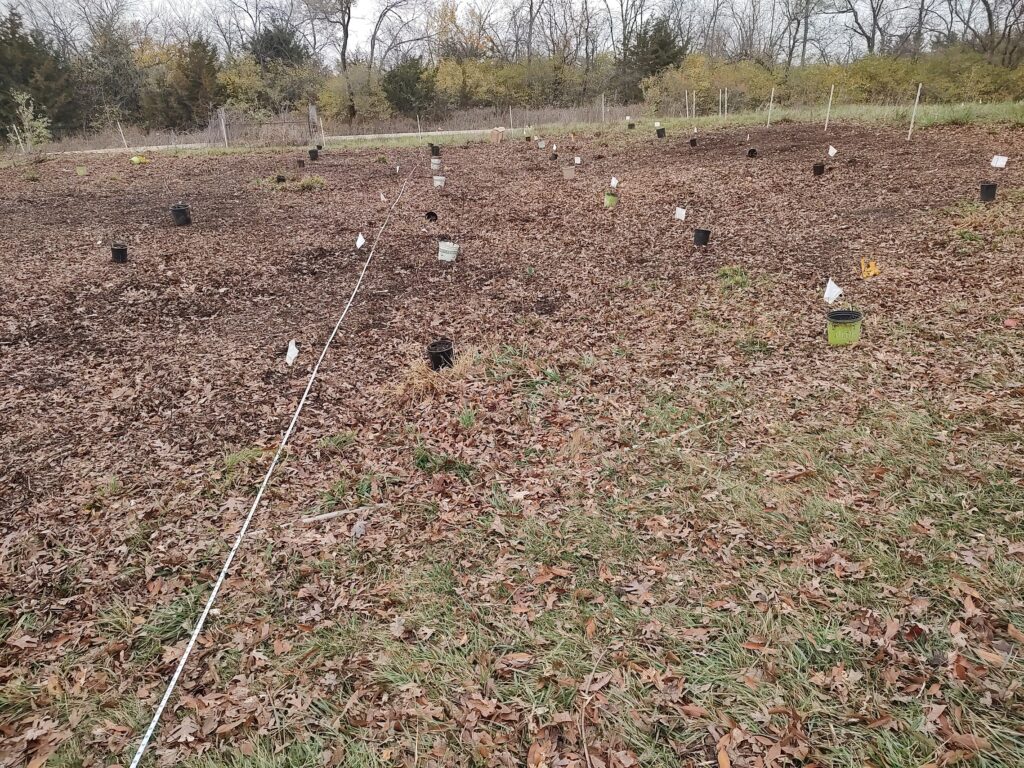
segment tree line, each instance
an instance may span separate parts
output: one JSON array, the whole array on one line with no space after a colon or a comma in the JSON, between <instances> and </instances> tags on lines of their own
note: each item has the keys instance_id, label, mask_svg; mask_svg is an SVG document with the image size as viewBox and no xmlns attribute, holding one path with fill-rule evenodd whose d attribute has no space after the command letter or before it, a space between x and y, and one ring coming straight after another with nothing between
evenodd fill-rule
<instances>
[{"instance_id":1,"label":"tree line","mask_svg":"<svg viewBox=\"0 0 1024 768\"><path fill-rule=\"evenodd\" d=\"M933 93L947 99L1021 98L1024 31L1024 0L511 0L207 0L207 5L164 5L148 12L133 0L9 0L0 22L0 137L19 125L32 137L104 128L119 121L149 128L195 129L205 126L220 105L258 117L290 112L315 102L324 116L367 122L395 115L437 116L459 108L570 106L592 103L599 95L618 103L649 102L655 109L687 99L695 89L701 102L713 101L716 88L731 87L736 107L761 100L774 87L781 102L811 97L827 81L844 83L860 99L896 98L913 78L936 83Z\"/></svg>"}]
</instances>

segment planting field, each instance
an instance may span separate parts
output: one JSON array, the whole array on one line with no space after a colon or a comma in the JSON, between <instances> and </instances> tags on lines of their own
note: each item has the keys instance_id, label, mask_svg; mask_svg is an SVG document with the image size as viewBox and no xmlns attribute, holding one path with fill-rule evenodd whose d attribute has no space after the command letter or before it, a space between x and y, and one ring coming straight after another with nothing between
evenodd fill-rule
<instances>
[{"instance_id":1,"label":"planting field","mask_svg":"<svg viewBox=\"0 0 1024 768\"><path fill-rule=\"evenodd\" d=\"M138 167L119 156L62 156L0 173L0 764L62 767L128 765L388 209L404 186L355 302L322 367L300 421L143 764L174 766L504 766L606 768L641 766L1024 766L1024 131L995 127L930 128L913 136L889 127L779 125L749 132L725 130L702 134L695 150L681 126L659 143L650 128L557 140L559 160L523 141L444 147L445 189L432 190L426 148L327 151L296 178L293 154L155 155ZM829 347L822 294L830 276L866 318L859 345ZM424 362L425 344L445 335L456 340L456 366L434 374ZM193 226L173 227L167 207L180 199L192 204ZM454 266L436 260L440 233L462 246ZM613 174L621 180L619 206L605 211L601 199ZM999 181L997 202L977 203L979 182ZM129 263L110 263L110 240L129 243ZM709 249L693 247L694 226L713 230ZM573 181L559 172L577 154L583 163ZM876 260L881 274L864 280L860 259ZM301 350L292 368L284 360L290 338ZM1005 171L988 166L995 153L1011 157Z\"/></svg>"}]
</instances>

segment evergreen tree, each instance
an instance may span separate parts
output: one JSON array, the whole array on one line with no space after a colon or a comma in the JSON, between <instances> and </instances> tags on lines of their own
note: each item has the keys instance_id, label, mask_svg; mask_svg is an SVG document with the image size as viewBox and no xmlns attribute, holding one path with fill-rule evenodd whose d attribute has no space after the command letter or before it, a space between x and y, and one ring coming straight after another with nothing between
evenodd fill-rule
<instances>
[{"instance_id":1,"label":"evergreen tree","mask_svg":"<svg viewBox=\"0 0 1024 768\"><path fill-rule=\"evenodd\" d=\"M76 100L74 86L68 65L51 50L46 41L38 32L27 32L18 11L11 10L5 18L0 19L0 137L5 137L16 117L17 105L13 94L23 91L31 97L36 111L48 118L55 129L71 129L81 116L80 103Z\"/></svg>"},{"instance_id":2,"label":"evergreen tree","mask_svg":"<svg viewBox=\"0 0 1024 768\"><path fill-rule=\"evenodd\" d=\"M669 67L680 63L687 53L687 47L678 39L668 19L661 17L644 23L637 32L633 40L624 52L620 70L620 92L624 101L629 102L639 100L642 96L640 85L643 79L660 73Z\"/></svg>"},{"instance_id":3,"label":"evergreen tree","mask_svg":"<svg viewBox=\"0 0 1024 768\"><path fill-rule=\"evenodd\" d=\"M382 87L389 103L396 112L405 115L422 114L430 108L434 100L434 80L431 72L423 66L421 59L417 57L409 57L386 73L382 81Z\"/></svg>"}]
</instances>

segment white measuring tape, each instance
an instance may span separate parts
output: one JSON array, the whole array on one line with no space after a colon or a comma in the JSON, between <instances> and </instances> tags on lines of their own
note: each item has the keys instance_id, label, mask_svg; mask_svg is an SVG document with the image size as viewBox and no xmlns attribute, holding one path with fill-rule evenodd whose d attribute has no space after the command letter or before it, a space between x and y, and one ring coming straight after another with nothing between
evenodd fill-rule
<instances>
[{"instance_id":1,"label":"white measuring tape","mask_svg":"<svg viewBox=\"0 0 1024 768\"><path fill-rule=\"evenodd\" d=\"M390 208L376 236L348 301L324 345L319 357L312 370L307 384L293 416L259 488L256 496L222 568L206 603L162 698L131 762L130 768L137 768L155 732L156 728L182 673L188 659L203 629L207 619L266 489L283 452L294 430L322 363L349 310L352 305L373 257L377 243L406 187L411 178L411 174L406 179Z\"/></svg>"}]
</instances>

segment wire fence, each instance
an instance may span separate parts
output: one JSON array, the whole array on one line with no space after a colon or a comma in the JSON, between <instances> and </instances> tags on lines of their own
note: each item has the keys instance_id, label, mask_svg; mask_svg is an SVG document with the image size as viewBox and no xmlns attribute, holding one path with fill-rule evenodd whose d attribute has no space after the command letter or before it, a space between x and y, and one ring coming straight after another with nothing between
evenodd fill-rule
<instances>
[{"instance_id":1,"label":"wire fence","mask_svg":"<svg viewBox=\"0 0 1024 768\"><path fill-rule=\"evenodd\" d=\"M779 105L771 98L750 98L741 89L693 92L659 102L656 110L646 104L612 105L600 97L589 104L572 107L485 107L452 111L442 116L399 116L378 120L348 121L317 116L315 109L268 117L255 116L227 108L214 111L206 127L190 132L151 130L120 124L89 134L63 136L41 150L51 152L78 151L107 151L118 149L258 147L314 145L326 140L354 137L418 136L422 134L485 131L499 126L519 132L525 127L609 125L623 125L628 118L641 119L730 118L734 116L769 115L773 107L779 119L798 110L803 119L827 119L829 112L845 119L902 120L909 116L915 101L874 103L843 103L842 90L836 88L833 106L827 93L820 103ZM998 120L1000 107L1004 109L1003 117L1019 123L1019 105L1007 102L998 104L929 104L930 113L951 112L951 121L970 121L974 113L991 112Z\"/></svg>"}]
</instances>

